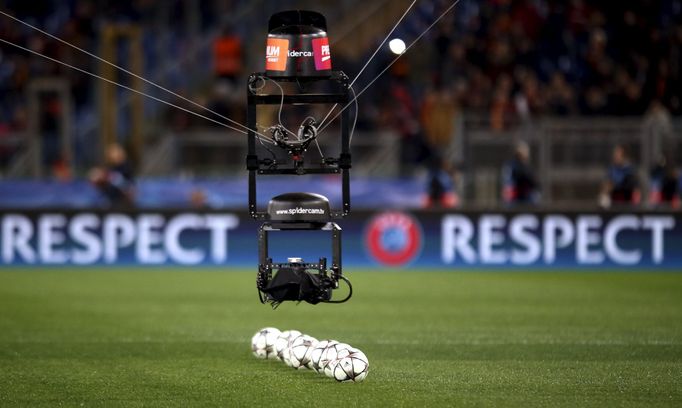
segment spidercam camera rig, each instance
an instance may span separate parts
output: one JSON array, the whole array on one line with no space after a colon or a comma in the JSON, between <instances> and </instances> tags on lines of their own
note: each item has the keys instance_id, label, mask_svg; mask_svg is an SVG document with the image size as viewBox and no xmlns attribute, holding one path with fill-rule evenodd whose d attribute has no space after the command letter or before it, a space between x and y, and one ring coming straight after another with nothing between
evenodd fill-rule
<instances>
[{"instance_id":1,"label":"spidercam camera rig","mask_svg":"<svg viewBox=\"0 0 682 408\"><path fill-rule=\"evenodd\" d=\"M280 123L269 128L273 147L285 152L287 159L282 161L274 155L262 157L257 148L258 105L284 105L347 104L351 99L348 77L342 71L332 71L325 17L316 12L295 10L275 14L270 18L265 72L251 74L248 80L247 99L248 153L246 163L249 174L249 211L252 218L263 221L258 233L259 259L257 285L260 302L270 303L275 307L284 301L305 301L312 304L346 302L352 295L352 285L342 274L341 229L333 220L345 217L350 211L350 172L351 164L348 109L341 113L339 157L324 157L315 162L305 157L308 148L318 135L318 123L312 118L305 119L295 135ZM336 174L341 176L342 209L332 209L328 199L320 194L297 192L278 195L270 200L266 211L259 211L257 204L257 177L273 175L316 175ZM269 234L278 231L325 231L331 233L331 263L324 257L313 263L304 262L301 258L291 257L285 262L274 262L269 255L268 240ZM340 299L332 299L332 292L339 287L342 280L348 287L348 294ZM267 81L273 81L281 91L281 95L261 93ZM302 85L321 85L332 91L321 93L305 92ZM300 92L287 94L280 84L296 83Z\"/></svg>"}]
</instances>

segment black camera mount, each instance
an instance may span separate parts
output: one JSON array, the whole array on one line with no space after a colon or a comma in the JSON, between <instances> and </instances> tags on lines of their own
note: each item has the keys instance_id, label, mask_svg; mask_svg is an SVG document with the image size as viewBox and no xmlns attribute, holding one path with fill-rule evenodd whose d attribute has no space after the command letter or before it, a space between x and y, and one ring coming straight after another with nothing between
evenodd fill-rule
<instances>
[{"instance_id":1,"label":"black camera mount","mask_svg":"<svg viewBox=\"0 0 682 408\"><path fill-rule=\"evenodd\" d=\"M257 106L262 105L285 105L338 104L344 107L351 99L348 77L342 71L332 71L329 75L305 78L305 85L317 84L333 90L327 93L308 93L300 89L301 78L294 77L270 76L266 73L254 73L248 78L247 97L248 154L246 162L249 173L249 211L252 218L264 221L258 232L259 258L257 285L259 297L262 303L270 302L274 307L287 300L313 303L339 303L347 301L352 296L352 286L342 273L341 250L341 229L333 220L345 217L350 211L350 172L351 164L348 109L342 112L340 125L341 133L339 140L340 145L338 157L323 157L317 162L304 157L309 146L318 136L317 124L313 118L306 119L295 136L280 124L270 127L273 145L287 153L287 160L260 155L257 146ZM257 176L274 175L311 175L316 174L337 174L341 176L342 208L333 210L327 198L314 193L288 193L272 198L266 211L259 211L257 205ZM331 266L324 257L316 263L305 263L301 258L290 258L285 263L274 263L268 252L268 235L276 231L327 231L331 233L332 251ZM299 93L286 93L280 85L281 95L261 93L265 86L257 86L259 81L292 82L299 84ZM349 287L348 295L339 300L332 300L332 290L339 288L341 280Z\"/></svg>"}]
</instances>

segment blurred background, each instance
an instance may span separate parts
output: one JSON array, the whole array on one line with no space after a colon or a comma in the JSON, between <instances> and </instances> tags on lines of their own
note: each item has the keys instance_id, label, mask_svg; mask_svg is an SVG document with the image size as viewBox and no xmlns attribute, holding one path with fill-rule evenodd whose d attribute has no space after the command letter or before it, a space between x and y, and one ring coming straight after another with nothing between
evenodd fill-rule
<instances>
[{"instance_id":1,"label":"blurred background","mask_svg":"<svg viewBox=\"0 0 682 408\"><path fill-rule=\"evenodd\" d=\"M682 406L682 173L682 0L418 0L388 37L412 0L0 0L0 406L282 406L285 400L313 406L569 406ZM353 282L353 299L342 305L283 304L276 311L259 304L255 286L259 264L259 227L248 210L247 136L225 118L246 123L248 75L264 71L269 16L287 9L312 9L325 15L333 68L355 78L379 46L379 50L353 86L358 93L371 84L348 113L356 123L352 144L351 213L341 220L343 275ZM350 392L331 381L252 358L247 344L256 329L266 326L300 330L321 339L334 338L361 348L371 360L370 378ZM268 251L278 275L293 257L336 271L331 242L341 231L300 223L305 229L267 232ZM276 194L292 191L324 194L338 211L341 192L339 175L257 177L260 209ZM284 106L280 121L295 132L308 115L322 121L332 106ZM305 154L311 162L338 149L341 130L336 118ZM258 131L278 124L278 106L258 111ZM381 76L377 76L456 1L456 6ZM276 86L263 82L261 92L279 95ZM128 75L87 52L141 76ZM333 299L342 300L348 288L342 283ZM256 144L260 158L270 158L264 144Z\"/></svg>"},{"instance_id":2,"label":"blurred background","mask_svg":"<svg viewBox=\"0 0 682 408\"><path fill-rule=\"evenodd\" d=\"M682 100L682 1L640 1L464 0L360 97L356 134L354 140L354 208L491 207L517 205L570 208L605 206L676 206L678 199ZM215 124L5 44L0 44L0 206L29 208L54 207L84 208L122 206L153 208L203 207L237 209L245 207L245 136ZM247 74L263 70L267 19L276 11L292 8L315 9L327 16L334 66L353 78L411 2L382 0L296 1L187 0L112 2L69 0L31 2L3 0L1 10L121 66L238 122L244 123ZM0 37L220 121L220 119L5 16L0 16ZM451 2L419 1L391 37L409 45ZM359 91L395 57L387 43L356 83ZM123 176L119 191L110 191L97 182L111 169ZM322 178L300 182L324 190L328 183ZM336 144L334 132L319 138L323 146Z\"/></svg>"}]
</instances>

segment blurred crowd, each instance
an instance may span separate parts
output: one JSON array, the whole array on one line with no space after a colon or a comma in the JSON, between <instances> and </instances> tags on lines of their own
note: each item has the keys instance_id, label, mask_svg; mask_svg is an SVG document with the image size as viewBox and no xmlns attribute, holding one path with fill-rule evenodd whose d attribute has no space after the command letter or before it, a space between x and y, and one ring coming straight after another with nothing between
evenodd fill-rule
<instances>
[{"instance_id":1,"label":"blurred crowd","mask_svg":"<svg viewBox=\"0 0 682 408\"><path fill-rule=\"evenodd\" d=\"M461 113L480 118L494 131L505 131L542 116L642 116L650 112L671 116L682 115L682 0L593 1L577 0L463 0L422 42L397 63L364 95L357 129L393 128L400 137L402 176L410 176L416 167L428 169L427 205L456 205L457 164L451 157L453 135ZM157 71L157 64L182 56L189 27L184 22L191 2L148 0L109 2L93 0L59 0L35 2L5 0L3 10L97 55L100 29L105 22L135 22L144 27L145 76ZM163 79L163 85L240 122L244 120L243 83L249 69L245 53L254 26L244 19L240 28L226 25L215 10L230 10L244 1L213 0L194 3L197 34L213 38L209 62L201 65L209 74L212 85L189 90L184 71ZM85 117L96 115L96 79L0 43L0 168L8 163L13 151L2 143L2 137L27 128L26 88L32 77L66 77L72 91L76 129ZM98 68L95 60L5 17L0 15L0 38L96 73ZM452 2L442 0L420 2L395 33L410 42ZM40 104L41 131L48 136L57 132L61 110L60 101L47 95ZM533 184L523 165L524 150L516 148L513 161L503 165L503 181L521 173L528 201L538 197L529 186ZM180 111L164 107L163 122L177 130L211 124ZM354 61L335 56L334 67L354 75L373 51L373 44L367 44L364 56ZM44 161L55 168L61 167L58 144L53 136L45 141ZM386 49L368 70L369 79L393 58ZM166 49L158 47L160 37L168 38ZM512 191L503 189L502 197L506 199ZM261 21L268 16L251 16Z\"/></svg>"},{"instance_id":2,"label":"blurred crowd","mask_svg":"<svg viewBox=\"0 0 682 408\"><path fill-rule=\"evenodd\" d=\"M465 110L488 115L493 129L502 129L515 121L538 115L610 115L625 116L642 115L654 104L661 105L673 115L682 114L682 103L679 92L682 87L682 2L674 0L607 1L492 0L483 2L464 2L451 20L439 25L438 32L433 38L434 62L431 66L432 92L448 94L440 98L452 98L455 104Z\"/></svg>"},{"instance_id":3,"label":"blurred crowd","mask_svg":"<svg viewBox=\"0 0 682 408\"><path fill-rule=\"evenodd\" d=\"M410 57L395 65L391 72L393 81L406 80L411 104L428 109L435 101L489 116L493 128L502 129L518 120L541 114L564 115L642 115L654 103L662 105L674 115L682 114L682 102L677 91L682 85L682 2L678 0L599 1L571 0L488 0L484 1L463 1L434 29L428 63L409 63ZM104 21L135 21L152 30L157 30L159 1L143 0L132 2L100 2L93 0L77 0L30 2L7 0L4 8L14 15L89 51L96 52L98 29ZM59 75L69 77L77 104L87 103L92 93L93 79L48 61L36 59L3 44L0 48L0 126L21 127L25 120L21 93L30 77ZM3 16L0 20L0 37L86 69L94 69L94 60ZM200 29L218 25L218 18L207 5L215 2L197 2ZM215 48L216 58L227 52L241 57L242 38L235 42L218 41ZM216 70L242 74L243 61L212 62ZM182 14L187 2L175 0L166 4L170 14ZM434 19L449 2L434 0L428 19ZM341 64L351 75L362 59ZM383 124L379 115L365 125ZM182 30L182 25L161 27L165 30ZM225 27L226 37L237 36ZM205 96L210 100L219 97L220 93ZM420 59L425 54L413 49Z\"/></svg>"},{"instance_id":4,"label":"blurred crowd","mask_svg":"<svg viewBox=\"0 0 682 408\"><path fill-rule=\"evenodd\" d=\"M143 76L159 81L159 72L164 71L162 84L176 92L186 93L186 79L181 69L171 70L163 65L169 61L178 61L185 53L193 35L202 35L219 24L220 14L214 11L218 8L230 9L232 3L237 3L242 0L222 0L191 2L180 0L144 0L115 2L96 0L53 0L35 1L5 0L0 9L17 19L37 27L95 55L101 55L100 33L106 23L134 24L143 27L141 45L144 56ZM55 78L68 81L73 104L72 119L77 133L97 117L98 80L86 74L21 50L5 43L0 43L0 169L10 161L13 150L2 138L27 129L29 118L27 90L33 80L41 78ZM100 63L94 58L6 16L0 16L0 38L89 72L101 74ZM44 163L53 169L63 167L55 134L62 118L61 114L64 108L60 99L48 93L42 96L38 108L38 114L44 146ZM130 57L125 44L118 44L116 63L130 70ZM93 150L93 144L82 140L76 134L76 153L88 158L82 151ZM130 79L122 75L117 79L125 85L130 85ZM146 103L154 107L148 111L159 111L163 105ZM196 15L194 20L185 17L190 14ZM186 21L196 21L193 26ZM118 90L120 96L124 91Z\"/></svg>"},{"instance_id":5,"label":"blurred crowd","mask_svg":"<svg viewBox=\"0 0 682 408\"><path fill-rule=\"evenodd\" d=\"M416 51L416 57L400 60L391 70L384 93L392 96L378 116L382 125L393 126L401 136L403 168L425 164L429 170L427 206L439 202L434 191L456 190L457 173L448 156L459 112L482 119L494 133L516 128L541 116L581 117L604 116L647 116L667 120L682 113L682 1L615 1L492 0L483 2L462 2L454 16L441 23L432 39L431 53ZM501 165L501 199L506 202L535 203L540 197L528 158L527 148L517 147L510 161ZM612 194L615 173L610 171L605 194L611 203L638 202L636 191L625 198ZM651 186L654 191L660 184L660 170L652 170ZM665 152L667 156L666 171L673 172L675 152ZM444 3L432 13L436 16L449 2ZM432 63L423 64L421 60L426 55ZM446 173L450 175L448 182L440 182ZM447 198L443 205L458 201ZM415 80L428 77L428 82Z\"/></svg>"}]
</instances>

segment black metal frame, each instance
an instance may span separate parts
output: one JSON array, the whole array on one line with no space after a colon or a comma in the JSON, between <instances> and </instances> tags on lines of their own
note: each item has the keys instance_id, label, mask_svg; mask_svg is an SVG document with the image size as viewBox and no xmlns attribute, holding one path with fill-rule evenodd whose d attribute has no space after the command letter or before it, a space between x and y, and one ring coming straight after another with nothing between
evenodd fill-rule
<instances>
[{"instance_id":1,"label":"black metal frame","mask_svg":"<svg viewBox=\"0 0 682 408\"><path fill-rule=\"evenodd\" d=\"M249 173L249 211L253 219L267 220L267 212L258 211L257 204L257 175L294 175L317 174L341 174L342 180L342 210L332 210L332 218L342 218L349 214L351 206L350 201L350 175L351 161L349 131L349 109L344 110L341 115L341 147L339 157L329 157L314 167L298 167L293 164L287 164L273 163L272 159L258 157L256 142L257 105L279 105L283 100L285 104L338 104L344 107L351 99L349 81L348 77L341 71L333 71L330 77L306 78L306 84L314 82L326 82L337 88L337 92L331 93L306 93L281 95L273 94L258 94L252 91L252 85L263 78L278 82L294 82L296 78L269 77L264 73L254 73L249 76L247 90L247 116L248 140L247 169Z\"/></svg>"},{"instance_id":2,"label":"black metal frame","mask_svg":"<svg viewBox=\"0 0 682 408\"><path fill-rule=\"evenodd\" d=\"M258 233L259 265L259 272L257 280L257 285L259 289L263 289L272 278L273 270L291 266L289 263L274 263L268 254L269 237L269 233L274 231L309 230L331 231L331 239L332 259L331 268L327 269L327 259L323 257L320 258L318 263L301 263L296 266L306 270L315 270L322 276L331 278L334 284L334 288L338 288L338 283L342 276L342 262L341 258L342 248L342 229L334 222L329 222L321 226L315 225L305 225L305 223L275 223L265 222L260 227ZM265 302L259 291L261 302Z\"/></svg>"},{"instance_id":3,"label":"black metal frame","mask_svg":"<svg viewBox=\"0 0 682 408\"><path fill-rule=\"evenodd\" d=\"M342 174L342 209L330 211L330 219L339 219L349 214L351 206L350 199L350 174L351 162L349 128L349 110L344 110L341 115L340 155L336 157L327 157L313 167L302 158L298 161L294 158L286 163L279 163L269 158L262 158L258 156L256 141L257 105L299 104L338 104L344 107L351 99L349 79L342 71L333 71L329 77L305 78L305 85L315 82L326 82L336 88L335 92L329 93L271 94L257 94L255 83L264 79L281 82L301 82L300 78L269 77L264 73L254 73L249 76L247 90L247 99L248 153L246 162L249 173L249 212L252 218L265 221L258 230L259 254L259 266L257 285L260 300L263 304L268 300L263 291L272 279L274 270L293 266L305 270L314 270L326 284L335 289L339 287L339 281L343 280L348 284L350 292L347 297L339 301L326 300L330 303L339 303L348 300L352 294L352 288L349 281L342 275L341 246L342 229L334 222L272 222L267 212L259 211L257 205L257 175L266 175ZM273 231L295 230L306 231L314 230L331 232L332 260L330 269L327 266L327 258L320 258L319 263L274 263L268 254L268 234Z\"/></svg>"}]
</instances>

